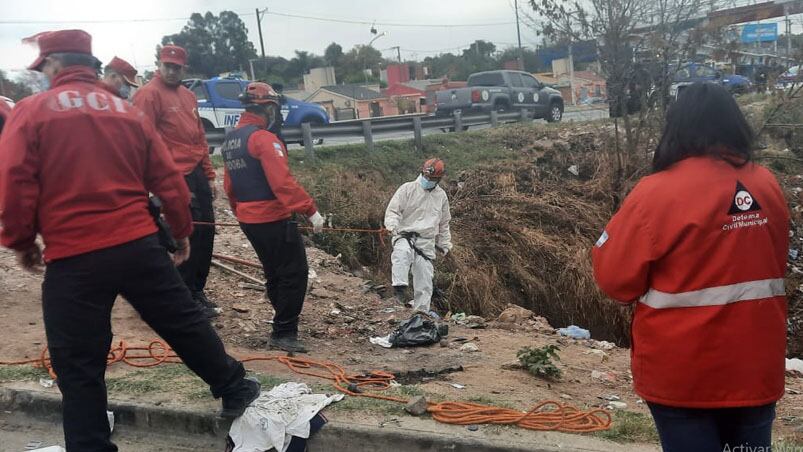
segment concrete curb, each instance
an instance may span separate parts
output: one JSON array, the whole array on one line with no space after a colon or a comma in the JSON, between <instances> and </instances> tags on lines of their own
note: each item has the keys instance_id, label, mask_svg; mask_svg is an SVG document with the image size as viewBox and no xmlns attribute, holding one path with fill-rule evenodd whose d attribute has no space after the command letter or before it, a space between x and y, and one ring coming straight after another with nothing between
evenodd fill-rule
<instances>
[{"instance_id":1,"label":"concrete curb","mask_svg":"<svg viewBox=\"0 0 803 452\"><path fill-rule=\"evenodd\" d=\"M585 437L574 437L568 444L548 445L502 436L496 442L467 434L434 432L409 428L360 424L331 420L309 443L309 452L396 450L415 452L454 451L523 452L600 451L599 444L586 444ZM166 434L207 435L225 439L231 422L218 417L214 413L183 410L109 401L109 409L115 413L115 427L148 432L160 432ZM35 391L6 388L0 388L0 410L23 414L43 421L61 422L61 396ZM543 443L555 443L546 439Z\"/></svg>"}]
</instances>

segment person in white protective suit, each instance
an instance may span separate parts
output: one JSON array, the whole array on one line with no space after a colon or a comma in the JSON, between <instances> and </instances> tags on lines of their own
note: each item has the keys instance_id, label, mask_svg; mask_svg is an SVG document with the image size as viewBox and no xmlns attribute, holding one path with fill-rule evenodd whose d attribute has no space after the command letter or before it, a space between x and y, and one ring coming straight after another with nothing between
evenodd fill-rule
<instances>
[{"instance_id":1,"label":"person in white protective suit","mask_svg":"<svg viewBox=\"0 0 803 452\"><path fill-rule=\"evenodd\" d=\"M409 275L412 269L414 294L413 309L429 313L433 290L434 262L437 251L444 256L452 249L451 236L449 226L451 218L449 203L446 193L438 184L445 173L445 163L439 159L430 159L425 162L420 176L414 181L403 184L395 193L386 210L384 222L385 227L392 235L393 250L392 255L392 282L397 300L406 305L405 292L409 284Z\"/></svg>"}]
</instances>

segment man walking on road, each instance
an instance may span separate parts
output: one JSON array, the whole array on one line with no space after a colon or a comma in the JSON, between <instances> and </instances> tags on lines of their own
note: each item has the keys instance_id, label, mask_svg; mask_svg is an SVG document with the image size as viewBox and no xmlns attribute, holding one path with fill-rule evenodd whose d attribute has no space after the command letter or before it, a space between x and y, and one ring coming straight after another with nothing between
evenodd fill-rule
<instances>
[{"instance_id":1,"label":"man walking on road","mask_svg":"<svg viewBox=\"0 0 803 452\"><path fill-rule=\"evenodd\" d=\"M154 123L158 132L169 149L178 168L183 173L191 195L190 203L193 220L197 222L214 223L213 199L216 193L214 182L215 173L210 160L205 133L197 109L197 100L193 93L181 84L185 71L187 53L182 47L167 45L161 49L158 70L153 79L135 93L133 101ZM203 306L210 317L217 315L216 305L207 298L204 291L211 263L215 231L212 225L197 225L190 239L191 254L189 260L179 267L180 274L195 300Z\"/></svg>"},{"instance_id":2,"label":"man walking on road","mask_svg":"<svg viewBox=\"0 0 803 452\"><path fill-rule=\"evenodd\" d=\"M112 339L111 310L118 294L126 298L148 325L161 335L188 367L208 384L214 397L222 399L223 417L238 417L259 394L259 383L244 379L244 366L225 353L223 344L182 281L174 265L185 261L190 254L188 237L192 230L188 190L168 151L151 122L139 110L102 89L97 82L90 35L80 30L65 30L38 35L40 55L29 69L43 72L52 83L49 90L22 100L15 108L0 141L0 244L15 251L22 268L36 272L46 265L42 294L44 322L51 361L63 399L63 422L67 452L115 451L106 414L107 398L104 376ZM172 258L158 242L156 225L148 210L148 192L159 195L179 248ZM44 256L35 240L40 233L45 245Z\"/></svg>"},{"instance_id":3,"label":"man walking on road","mask_svg":"<svg viewBox=\"0 0 803 452\"><path fill-rule=\"evenodd\" d=\"M126 61L115 56L105 68L102 81L108 88L112 92L124 99L130 98L132 88L139 88L139 84L136 80L137 70Z\"/></svg>"},{"instance_id":4,"label":"man walking on road","mask_svg":"<svg viewBox=\"0 0 803 452\"><path fill-rule=\"evenodd\" d=\"M303 353L307 350L298 339L298 325L307 289L308 267L304 244L296 223L291 219L294 213L308 217L317 233L322 231L324 221L312 199L290 173L286 148L276 135L268 131L280 115L279 97L269 84L252 81L241 98L246 110L241 116L237 128L226 136L222 149L225 165L224 187L232 209L239 221L241 228L253 246L262 264L267 282L266 292L275 310L270 347L287 351Z\"/></svg>"},{"instance_id":5,"label":"man walking on road","mask_svg":"<svg viewBox=\"0 0 803 452\"><path fill-rule=\"evenodd\" d=\"M452 249L451 236L449 225L451 218L449 204L446 192L437 185L445 174L445 166L442 160L436 158L425 161L422 172L416 180L404 184L396 191L387 208L384 221L385 227L393 236L392 269L392 282L397 300L406 305L405 292L409 282L409 274L412 268L414 291L413 308L426 313L430 312L431 299L433 291L434 262L437 250L444 256Z\"/></svg>"}]
</instances>

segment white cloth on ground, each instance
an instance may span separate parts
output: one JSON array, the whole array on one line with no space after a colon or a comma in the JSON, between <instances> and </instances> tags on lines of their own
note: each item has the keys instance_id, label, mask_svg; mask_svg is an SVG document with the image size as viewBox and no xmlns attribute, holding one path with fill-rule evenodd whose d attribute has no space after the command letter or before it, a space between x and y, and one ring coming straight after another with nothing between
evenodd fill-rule
<instances>
[{"instance_id":1,"label":"white cloth on ground","mask_svg":"<svg viewBox=\"0 0 803 452\"><path fill-rule=\"evenodd\" d=\"M412 308L426 313L430 311L431 300L433 289L434 268L432 262L421 256L412 249L406 238L396 238L391 258L392 268L392 286L409 286L409 274L412 268L413 279L414 297ZM417 239L412 238L413 244L417 247Z\"/></svg>"},{"instance_id":2,"label":"white cloth on ground","mask_svg":"<svg viewBox=\"0 0 803 452\"><path fill-rule=\"evenodd\" d=\"M306 384L290 382L273 387L269 392L262 392L259 398L250 405L242 416L233 421L229 434L235 445L233 452L262 452L274 448L280 452L286 451L293 436L309 439L310 429L310 420L322 409L332 403L343 399L343 394L326 395L322 394L314 394Z\"/></svg>"}]
</instances>

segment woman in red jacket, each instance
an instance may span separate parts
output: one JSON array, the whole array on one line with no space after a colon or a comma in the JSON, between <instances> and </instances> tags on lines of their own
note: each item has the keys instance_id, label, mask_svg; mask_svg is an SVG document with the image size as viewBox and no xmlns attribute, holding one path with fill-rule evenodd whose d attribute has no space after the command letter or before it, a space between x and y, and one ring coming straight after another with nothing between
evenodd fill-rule
<instances>
[{"instance_id":1,"label":"woman in red jacket","mask_svg":"<svg viewBox=\"0 0 803 452\"><path fill-rule=\"evenodd\" d=\"M784 288L789 225L788 207L777 181L767 169L750 161L754 135L732 96L722 86L708 83L688 86L668 112L665 130L653 157L653 174L642 179L628 196L593 248L594 275L599 287L612 298L626 304L636 303L632 327L631 363L635 390L650 406L665 451L724 451L740 446L769 447L776 402L783 395L787 305Z\"/></svg>"}]
</instances>

